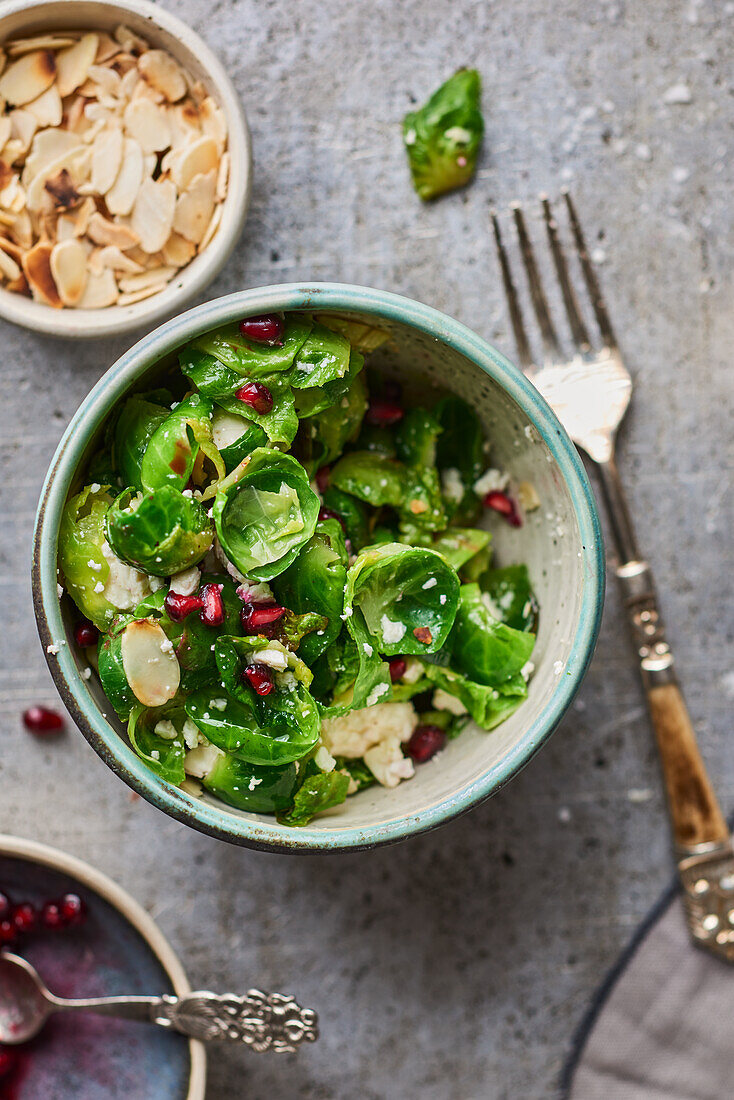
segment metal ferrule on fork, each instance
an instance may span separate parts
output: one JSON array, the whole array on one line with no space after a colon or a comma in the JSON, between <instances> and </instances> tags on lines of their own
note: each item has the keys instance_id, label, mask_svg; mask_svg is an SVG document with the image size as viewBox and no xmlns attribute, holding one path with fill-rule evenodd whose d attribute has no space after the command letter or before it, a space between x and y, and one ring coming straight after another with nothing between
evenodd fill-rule
<instances>
[{"instance_id":1,"label":"metal ferrule on fork","mask_svg":"<svg viewBox=\"0 0 734 1100\"><path fill-rule=\"evenodd\" d=\"M676 682L674 659L664 633L664 629L657 603L657 598L651 570L647 562L640 560L633 560L618 567L616 571L623 594L623 602L627 612L644 679L649 687Z\"/></svg>"}]
</instances>

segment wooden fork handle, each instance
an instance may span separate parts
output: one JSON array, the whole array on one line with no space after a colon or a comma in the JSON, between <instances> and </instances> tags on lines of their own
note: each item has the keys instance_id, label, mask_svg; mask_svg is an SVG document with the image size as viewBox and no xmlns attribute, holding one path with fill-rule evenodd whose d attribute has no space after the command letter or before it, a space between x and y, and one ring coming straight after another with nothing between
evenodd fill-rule
<instances>
[{"instance_id":1,"label":"wooden fork handle","mask_svg":"<svg viewBox=\"0 0 734 1100\"><path fill-rule=\"evenodd\" d=\"M616 568L640 661L640 666L660 756L675 843L681 853L690 853L701 846L725 842L729 837L729 832L700 753L691 720L674 672L672 652L664 636L651 570L645 561L633 560Z\"/></svg>"}]
</instances>

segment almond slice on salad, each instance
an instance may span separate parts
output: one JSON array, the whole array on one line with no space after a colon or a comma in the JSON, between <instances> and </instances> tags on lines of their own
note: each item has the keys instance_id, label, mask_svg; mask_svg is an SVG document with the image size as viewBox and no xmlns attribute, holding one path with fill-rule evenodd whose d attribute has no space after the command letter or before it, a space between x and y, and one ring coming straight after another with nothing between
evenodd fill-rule
<instances>
[{"instance_id":1,"label":"almond slice on salad","mask_svg":"<svg viewBox=\"0 0 734 1100\"><path fill-rule=\"evenodd\" d=\"M105 269L98 275L89 270L84 291L77 304L77 308L84 309L93 309L104 308L115 303L118 297L118 290L113 272L109 269Z\"/></svg>"},{"instance_id":2,"label":"almond slice on salad","mask_svg":"<svg viewBox=\"0 0 734 1100\"><path fill-rule=\"evenodd\" d=\"M56 58L53 52L48 50L38 50L24 55L9 65L0 79L0 96L13 106L22 106L39 97L54 81L57 71Z\"/></svg>"},{"instance_id":3,"label":"almond slice on salad","mask_svg":"<svg viewBox=\"0 0 734 1100\"><path fill-rule=\"evenodd\" d=\"M117 245L123 252L139 243L139 239L136 233L128 226L116 223L104 217L96 210L90 217L86 233L94 243L101 245Z\"/></svg>"},{"instance_id":4,"label":"almond slice on salad","mask_svg":"<svg viewBox=\"0 0 734 1100\"><path fill-rule=\"evenodd\" d=\"M209 174L196 176L187 191L178 197L172 229L196 245L202 240L211 219L214 207L216 182L216 173L213 169Z\"/></svg>"},{"instance_id":5,"label":"almond slice on salad","mask_svg":"<svg viewBox=\"0 0 734 1100\"><path fill-rule=\"evenodd\" d=\"M92 160L90 184L93 190L99 194L106 195L116 181L122 163L123 153L123 136L121 126L113 124L96 135L92 147Z\"/></svg>"},{"instance_id":6,"label":"almond slice on salad","mask_svg":"<svg viewBox=\"0 0 734 1100\"><path fill-rule=\"evenodd\" d=\"M84 292L88 276L87 267L87 258L85 249L75 237L67 240L58 242L53 246L50 257L50 269L62 303L67 306L75 306L80 300Z\"/></svg>"},{"instance_id":7,"label":"almond slice on salad","mask_svg":"<svg viewBox=\"0 0 734 1100\"><path fill-rule=\"evenodd\" d=\"M86 80L90 66L94 63L99 39L97 33L88 33L72 46L60 52L57 57L57 64L58 74L57 78L58 92L62 98L70 94Z\"/></svg>"},{"instance_id":8,"label":"almond slice on salad","mask_svg":"<svg viewBox=\"0 0 734 1100\"><path fill-rule=\"evenodd\" d=\"M123 117L126 131L128 135L136 140L144 153L154 153L165 149L171 144L171 132L166 113L159 105L146 98L141 97L130 102L125 109Z\"/></svg>"},{"instance_id":9,"label":"almond slice on salad","mask_svg":"<svg viewBox=\"0 0 734 1100\"><path fill-rule=\"evenodd\" d=\"M125 137L123 142L122 161L118 175L110 189L105 193L105 201L110 214L125 215L132 211L142 183L143 175L143 154L140 144L133 138ZM100 243L118 243L113 241L97 242Z\"/></svg>"},{"instance_id":10,"label":"almond slice on salad","mask_svg":"<svg viewBox=\"0 0 734 1100\"><path fill-rule=\"evenodd\" d=\"M170 180L164 179L156 181L149 178L144 180L139 189L131 217L131 227L138 235L141 249L147 253L154 253L159 251L170 236L176 205L176 188Z\"/></svg>"},{"instance_id":11,"label":"almond slice on salad","mask_svg":"<svg viewBox=\"0 0 734 1100\"><path fill-rule=\"evenodd\" d=\"M138 701L148 707L162 706L176 695L180 681L180 668L174 652L162 628L151 620L143 619L131 622L124 630L121 641L121 653L123 668L130 688Z\"/></svg>"},{"instance_id":12,"label":"almond slice on salad","mask_svg":"<svg viewBox=\"0 0 734 1100\"><path fill-rule=\"evenodd\" d=\"M181 69L175 60L166 51L155 49L150 49L139 58L138 68L143 78L159 92L171 103L177 102L186 94L187 86Z\"/></svg>"},{"instance_id":13,"label":"almond slice on salad","mask_svg":"<svg viewBox=\"0 0 734 1100\"><path fill-rule=\"evenodd\" d=\"M34 299L59 309L62 305L50 268L51 246L45 242L40 242L24 254L22 264L24 272Z\"/></svg>"}]
</instances>

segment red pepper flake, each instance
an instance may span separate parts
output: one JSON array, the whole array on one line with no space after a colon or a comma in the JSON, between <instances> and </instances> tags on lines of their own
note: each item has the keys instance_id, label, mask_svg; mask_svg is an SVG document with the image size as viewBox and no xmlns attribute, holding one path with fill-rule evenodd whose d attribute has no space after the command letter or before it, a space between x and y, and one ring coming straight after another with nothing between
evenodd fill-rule
<instances>
[{"instance_id":1,"label":"red pepper flake","mask_svg":"<svg viewBox=\"0 0 734 1100\"><path fill-rule=\"evenodd\" d=\"M412 630L414 635L418 641L427 645L431 643L433 639L430 628L426 627L417 627Z\"/></svg>"}]
</instances>

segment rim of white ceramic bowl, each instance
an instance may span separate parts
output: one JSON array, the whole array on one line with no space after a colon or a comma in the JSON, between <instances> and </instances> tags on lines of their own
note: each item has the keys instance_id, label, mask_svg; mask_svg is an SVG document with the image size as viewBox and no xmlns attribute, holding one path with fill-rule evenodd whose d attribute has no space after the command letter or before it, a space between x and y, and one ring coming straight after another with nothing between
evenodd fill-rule
<instances>
[{"instance_id":1,"label":"rim of white ceramic bowl","mask_svg":"<svg viewBox=\"0 0 734 1100\"><path fill-rule=\"evenodd\" d=\"M98 338L122 334L154 325L182 309L212 282L227 261L238 241L245 223L251 195L252 171L251 139L244 109L233 83L219 59L199 35L177 17L159 5L148 0L5 0L0 5L0 43L10 34L23 34L24 27L37 32L43 24L53 28L79 24L80 17L89 10L89 30L99 27L100 9L118 13L122 23L127 15L145 21L161 32L171 53L180 60L183 52L192 54L206 73L213 93L227 120L230 167L227 194L222 205L222 219L215 235L205 249L177 273L164 289L151 297L127 306L114 305L97 310L57 309L0 287L0 318L39 333L65 338ZM146 28L136 25L135 29L144 36Z\"/></svg>"},{"instance_id":2,"label":"rim of white ceramic bowl","mask_svg":"<svg viewBox=\"0 0 734 1100\"><path fill-rule=\"evenodd\" d=\"M141 905L116 882L83 860L39 841L0 834L0 856L14 857L64 872L95 892L121 913L145 941L169 977L175 993L179 997L191 992L191 987L179 958L157 924ZM204 1100L206 1088L206 1053L204 1044L196 1040L189 1040L190 1066L189 1090L185 1100Z\"/></svg>"},{"instance_id":3,"label":"rim of white ceramic bowl","mask_svg":"<svg viewBox=\"0 0 734 1100\"><path fill-rule=\"evenodd\" d=\"M428 306L392 293L346 284L281 284L242 291L202 304L159 327L125 352L97 383L71 420L51 463L41 495L34 538L33 598L42 646L58 646L58 654L46 654L52 676L74 720L105 763L131 787L163 811L202 832L245 846L276 851L332 851L375 847L427 831L463 813L501 788L528 762L555 729L573 699L592 656L601 618L604 588L604 550L594 498L579 454L548 405L522 373L482 338L461 323ZM105 719L80 674L66 636L57 589L57 542L60 517L88 440L124 394L149 369L171 351L202 332L240 316L280 311L311 310L353 311L405 323L449 345L497 382L513 399L535 427L551 453L568 488L579 527L582 588L578 620L567 661L567 674L560 677L547 705L505 756L454 794L441 799L421 814L407 813L372 827L345 826L288 828L265 816L252 820L196 798L156 777Z\"/></svg>"}]
</instances>

